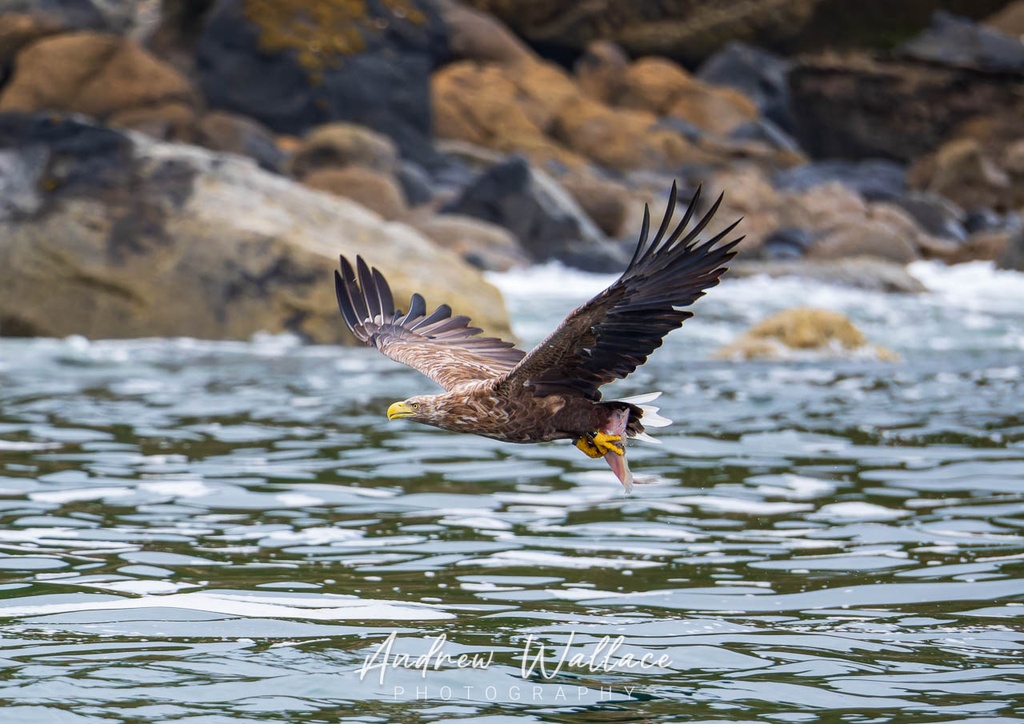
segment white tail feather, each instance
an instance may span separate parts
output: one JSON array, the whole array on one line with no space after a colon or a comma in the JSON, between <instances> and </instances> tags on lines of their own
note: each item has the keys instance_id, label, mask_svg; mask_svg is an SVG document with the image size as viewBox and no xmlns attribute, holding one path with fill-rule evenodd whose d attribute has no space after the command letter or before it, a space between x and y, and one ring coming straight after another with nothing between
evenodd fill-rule
<instances>
[{"instance_id":1,"label":"white tail feather","mask_svg":"<svg viewBox=\"0 0 1024 724\"><path fill-rule=\"evenodd\" d=\"M655 428L669 426L673 421L659 414L660 407L645 404L658 398L662 393L658 391L618 399L614 401L630 404L639 407L642 413L642 423L645 428ZM632 437L642 441L659 444L661 442L646 433L641 433Z\"/></svg>"},{"instance_id":2,"label":"white tail feather","mask_svg":"<svg viewBox=\"0 0 1024 724\"><path fill-rule=\"evenodd\" d=\"M639 406L657 399L663 393L659 391L652 392L624 398L619 398L613 401L622 402Z\"/></svg>"}]
</instances>

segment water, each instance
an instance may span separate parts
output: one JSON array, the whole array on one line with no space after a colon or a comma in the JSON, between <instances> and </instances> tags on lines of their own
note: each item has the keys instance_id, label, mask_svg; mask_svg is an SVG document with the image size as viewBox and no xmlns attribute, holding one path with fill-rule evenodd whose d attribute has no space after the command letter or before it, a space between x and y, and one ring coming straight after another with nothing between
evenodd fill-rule
<instances>
[{"instance_id":1,"label":"water","mask_svg":"<svg viewBox=\"0 0 1024 724\"><path fill-rule=\"evenodd\" d=\"M0 340L0 695L3 722L176 722L676 722L681 721L1024 722L1024 395L1024 277L976 265L948 270L921 264L913 269L935 292L916 296L888 296L791 281L750 279L726 283L699 303L698 314L616 392L664 390L663 411L677 422L661 431L662 445L630 448L633 471L654 481L625 496L609 469L567 445L513 446L383 420L389 402L431 389L427 380L366 350L303 346L280 336L239 343L156 340L90 343L79 340ZM714 361L711 351L765 313L802 303L847 311L873 340L900 353L901 363L803 358L769 364ZM607 279L542 269L495 279L506 289L520 335L532 343Z\"/></svg>"}]
</instances>

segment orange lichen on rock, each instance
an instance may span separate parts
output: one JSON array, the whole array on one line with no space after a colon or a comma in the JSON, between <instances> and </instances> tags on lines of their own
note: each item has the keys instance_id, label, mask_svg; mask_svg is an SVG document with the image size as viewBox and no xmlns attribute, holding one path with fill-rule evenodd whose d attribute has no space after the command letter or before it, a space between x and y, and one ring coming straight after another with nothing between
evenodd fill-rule
<instances>
[{"instance_id":1,"label":"orange lichen on rock","mask_svg":"<svg viewBox=\"0 0 1024 724\"><path fill-rule=\"evenodd\" d=\"M270 53L292 50L296 52L299 64L310 74L311 79L319 80L326 69L338 64L342 56L358 53L366 49L366 34L384 31L390 21L385 18L371 17L365 0L245 0L244 15L259 28L261 49ZM384 0L383 5L396 21L423 23L426 19L423 13L408 0Z\"/></svg>"}]
</instances>

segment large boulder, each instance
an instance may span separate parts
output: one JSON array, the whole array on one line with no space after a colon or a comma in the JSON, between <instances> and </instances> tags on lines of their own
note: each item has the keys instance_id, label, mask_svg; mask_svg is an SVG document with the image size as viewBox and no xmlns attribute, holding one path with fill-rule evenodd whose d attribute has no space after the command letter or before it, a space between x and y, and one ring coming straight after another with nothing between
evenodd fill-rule
<instances>
[{"instance_id":1,"label":"large boulder","mask_svg":"<svg viewBox=\"0 0 1024 724\"><path fill-rule=\"evenodd\" d=\"M762 44L792 42L812 17L819 0L719 0L713 3L690 0L682 2L661 2L654 0L601 0L583 3L573 0L469 0L469 4L493 13L531 41L548 47L580 51L593 41L608 40L618 43L633 55L668 55L692 62L705 58L730 40L740 40Z\"/></svg>"},{"instance_id":2,"label":"large boulder","mask_svg":"<svg viewBox=\"0 0 1024 724\"><path fill-rule=\"evenodd\" d=\"M698 69L697 78L709 84L735 88L755 103L763 115L788 133L792 133L795 127L788 84L789 61L769 51L739 42L730 42L721 50L706 60Z\"/></svg>"},{"instance_id":3,"label":"large boulder","mask_svg":"<svg viewBox=\"0 0 1024 724\"><path fill-rule=\"evenodd\" d=\"M961 126L956 134L945 142L933 153L921 158L912 166L908 175L909 184L914 188L939 194L952 200L967 210L995 209L1001 212L1014 211L1024 208L1024 127L1019 123L1024 106L1023 100L1015 110L978 118Z\"/></svg>"},{"instance_id":4,"label":"large boulder","mask_svg":"<svg viewBox=\"0 0 1024 724\"><path fill-rule=\"evenodd\" d=\"M0 112L64 111L82 113L113 124L129 126L162 119L171 126L170 135L188 136L199 97L188 80L178 71L155 57L135 42L112 35L88 31L82 31L46 37L30 44L18 53L13 76L3 88L0 98Z\"/></svg>"},{"instance_id":5,"label":"large boulder","mask_svg":"<svg viewBox=\"0 0 1024 724\"><path fill-rule=\"evenodd\" d=\"M371 127L393 138L405 156L422 164L435 160L429 141L432 133L429 76L447 57L448 51L443 18L434 0L323 2L319 0L217 0L208 14L196 50L196 72L206 97L212 106L251 116L277 132L301 135L310 128L338 119Z\"/></svg>"},{"instance_id":6,"label":"large boulder","mask_svg":"<svg viewBox=\"0 0 1024 724\"><path fill-rule=\"evenodd\" d=\"M531 168L523 157L516 156L494 166L484 173L455 200L442 210L446 213L459 214L476 218L504 227L514 234L525 251L537 262L556 260L584 270L605 272L622 269L627 259L624 249L608 241L570 196L550 176Z\"/></svg>"},{"instance_id":7,"label":"large boulder","mask_svg":"<svg viewBox=\"0 0 1024 724\"><path fill-rule=\"evenodd\" d=\"M898 2L853 2L842 0L608 0L466 0L475 7L491 12L533 43L556 52L581 52L591 41L614 41L634 56L665 55L694 65L733 40L788 53L814 51L826 48L889 47L925 27L937 8L979 19L1003 6L1007 0L902 0Z\"/></svg>"},{"instance_id":8,"label":"large boulder","mask_svg":"<svg viewBox=\"0 0 1024 724\"><path fill-rule=\"evenodd\" d=\"M755 103L734 88L709 85L695 78L672 61L658 57L640 58L623 71L617 92L612 95L611 102L618 106L652 112L659 116L670 116L681 119L702 131L724 136L743 123L755 120L759 116Z\"/></svg>"},{"instance_id":9,"label":"large boulder","mask_svg":"<svg viewBox=\"0 0 1024 724\"><path fill-rule=\"evenodd\" d=\"M78 120L47 115L0 115L0 334L55 336L78 334L94 337L187 336L202 338L246 338L258 331L291 332L320 343L347 340L337 309L331 276L339 253L351 258L360 253L387 275L400 306L414 290L423 293L432 304L447 302L493 333L508 334L508 320L499 293L456 255L440 249L407 225L388 223L356 203L309 190L284 177L264 172L248 159L150 139Z\"/></svg>"},{"instance_id":10,"label":"large boulder","mask_svg":"<svg viewBox=\"0 0 1024 724\"><path fill-rule=\"evenodd\" d=\"M939 11L935 13L930 27L920 35L900 46L899 51L903 56L931 63L975 68L999 72L1018 73L1024 72L1024 45L1018 37L1012 37L999 31L973 22L965 18Z\"/></svg>"},{"instance_id":11,"label":"large boulder","mask_svg":"<svg viewBox=\"0 0 1024 724\"><path fill-rule=\"evenodd\" d=\"M928 63L907 59L874 57L861 51L842 55L831 53L800 58L789 73L793 106L800 109L797 119L797 136L803 148L816 157L864 158L879 157L908 162L934 150L961 124L975 117L1015 111L1024 92L1024 75L990 71L985 69Z\"/></svg>"},{"instance_id":12,"label":"large boulder","mask_svg":"<svg viewBox=\"0 0 1024 724\"><path fill-rule=\"evenodd\" d=\"M530 156L534 161L557 160L565 164L577 164L583 162L548 136L563 105L580 96L578 88L566 72L551 63L531 62L507 65L459 61L443 68L432 78L432 94L437 137L464 141L506 152L520 151Z\"/></svg>"}]
</instances>

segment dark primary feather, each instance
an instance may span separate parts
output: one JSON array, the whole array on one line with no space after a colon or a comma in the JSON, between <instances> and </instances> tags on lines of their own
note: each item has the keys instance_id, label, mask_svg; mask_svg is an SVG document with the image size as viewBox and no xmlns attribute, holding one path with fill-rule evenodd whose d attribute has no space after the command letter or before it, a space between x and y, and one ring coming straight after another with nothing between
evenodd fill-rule
<instances>
[{"instance_id":1,"label":"dark primary feather","mask_svg":"<svg viewBox=\"0 0 1024 724\"><path fill-rule=\"evenodd\" d=\"M340 258L341 270L335 272L335 284L338 303L343 319L356 338L366 344L375 346L386 356L416 369L449 390L466 382L498 377L507 373L524 357L524 351L515 348L513 344L493 337L479 337L480 329L469 325L469 317L453 316L451 308L443 304L427 316L424 298L417 293L412 296L408 314L395 309L391 290L383 275L375 268L371 268L357 255L355 268L344 256Z\"/></svg>"},{"instance_id":2,"label":"dark primary feather","mask_svg":"<svg viewBox=\"0 0 1024 724\"><path fill-rule=\"evenodd\" d=\"M503 385L521 386L540 396L556 393L575 393L593 400L600 400L600 386L633 373L660 344L665 335L693 314L680 308L690 305L718 282L741 237L716 247L735 228L738 221L706 241L698 238L717 212L722 200L721 195L707 213L689 230L700 196L700 189L695 193L680 223L670 231L678 191L673 184L666 213L655 236L650 238L650 214L646 206L638 245L626 270L615 283L570 314L552 334L528 354L509 374Z\"/></svg>"}]
</instances>

